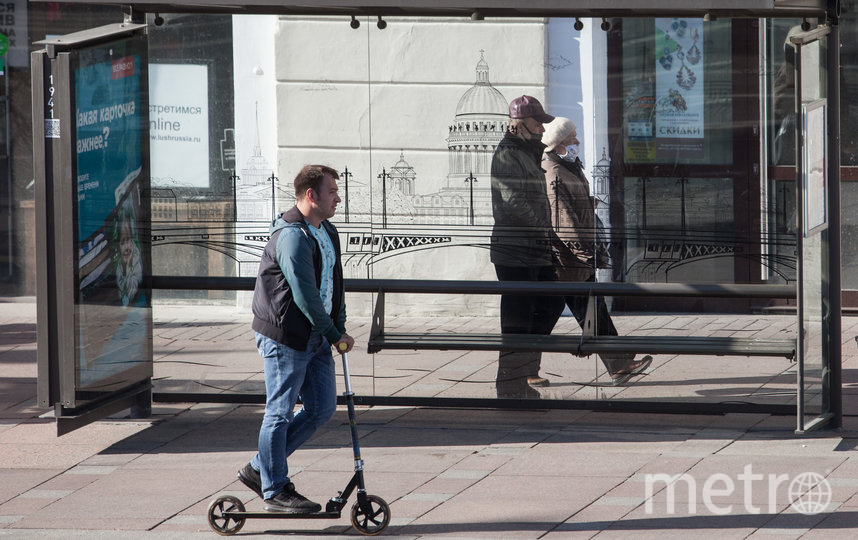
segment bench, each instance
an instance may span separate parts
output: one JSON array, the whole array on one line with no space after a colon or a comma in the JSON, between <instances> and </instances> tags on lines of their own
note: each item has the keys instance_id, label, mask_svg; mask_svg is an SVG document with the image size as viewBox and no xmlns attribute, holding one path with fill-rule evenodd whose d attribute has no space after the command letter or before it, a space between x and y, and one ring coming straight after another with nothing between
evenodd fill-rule
<instances>
[{"instance_id":1,"label":"bench","mask_svg":"<svg viewBox=\"0 0 858 540\"><path fill-rule=\"evenodd\" d=\"M531 282L447 281L421 280L361 280L359 287L353 285L350 289L356 292L373 292L377 294L368 344L368 353L375 353L386 349L424 350L527 351L570 353L582 357L594 354L617 353L760 356L781 357L792 360L796 357L796 338L753 338L714 336L637 335L595 336L595 297L600 296L642 296L795 299L795 287L791 285L721 284L666 284ZM589 297L588 310L583 331L579 334L553 334L549 335L436 332L390 332L385 330L385 296L389 293L424 294L480 294L489 295L512 294L543 295L585 295Z\"/></svg>"},{"instance_id":2,"label":"bench","mask_svg":"<svg viewBox=\"0 0 858 540\"><path fill-rule=\"evenodd\" d=\"M368 343L368 353L375 353L386 349L411 350L533 351L571 353L584 357L592 354L615 353L767 356L795 360L796 338L748 338L713 336L641 336L637 335L597 336L594 330L594 297L599 296L634 296L796 299L796 290L794 285L722 284L585 283L565 282L514 282L385 279L345 279L345 287L348 292L377 293ZM517 294L555 295L587 295L590 299L584 331L579 334L530 335L433 332L389 332L385 330L385 297L386 293L484 295ZM256 278L154 276L153 287L159 289L253 290Z\"/></svg>"},{"instance_id":3,"label":"bench","mask_svg":"<svg viewBox=\"0 0 858 540\"><path fill-rule=\"evenodd\" d=\"M390 332L385 330L385 295L394 293L417 294L541 294L607 296L725 297L771 299L795 299L795 287L783 285L722 285L526 282L400 280L377 279L345 279L345 288L348 293L368 293L377 295L368 342L368 352L373 353L385 350L431 350L496 351L501 350L559 352L580 355L607 352L629 352L654 354L739 355L795 358L796 338L762 339L706 336L595 336L592 331L544 336L431 331L413 332ZM694 414L757 413L795 415L795 405L788 403L719 402L715 403L682 401L589 398L537 400L429 396L363 395L355 397L361 405L400 406L444 406L461 407L582 409L586 410ZM240 277L152 276L153 289L176 290L222 290L253 291L256 278ZM156 392L152 400L161 402L264 403L264 394L240 393ZM592 329L592 324L585 321L585 326Z\"/></svg>"}]
</instances>

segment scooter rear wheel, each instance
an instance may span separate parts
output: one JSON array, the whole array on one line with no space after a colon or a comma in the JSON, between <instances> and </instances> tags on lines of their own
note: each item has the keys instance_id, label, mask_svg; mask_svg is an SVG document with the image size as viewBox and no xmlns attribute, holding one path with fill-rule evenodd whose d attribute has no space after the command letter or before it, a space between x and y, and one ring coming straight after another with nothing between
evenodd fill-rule
<instances>
[{"instance_id":1,"label":"scooter rear wheel","mask_svg":"<svg viewBox=\"0 0 858 540\"><path fill-rule=\"evenodd\" d=\"M362 505L360 498L353 506L351 512L351 522L355 529L362 534L370 536L379 534L386 529L390 522L391 516L389 505L380 497L373 495L367 495Z\"/></svg>"},{"instance_id":2,"label":"scooter rear wheel","mask_svg":"<svg viewBox=\"0 0 858 540\"><path fill-rule=\"evenodd\" d=\"M209 524L214 531L219 535L228 536L237 533L243 526L246 520L244 517L238 518L230 516L224 516L224 512L244 512L245 508L242 502L236 497L227 495L218 497L211 502L208 508L207 516Z\"/></svg>"}]
</instances>

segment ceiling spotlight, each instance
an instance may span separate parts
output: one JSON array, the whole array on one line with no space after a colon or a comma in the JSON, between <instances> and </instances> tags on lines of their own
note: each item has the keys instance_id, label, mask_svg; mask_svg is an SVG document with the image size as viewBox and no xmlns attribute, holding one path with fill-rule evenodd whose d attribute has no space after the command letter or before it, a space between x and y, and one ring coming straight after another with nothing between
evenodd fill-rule
<instances>
[{"instance_id":1,"label":"ceiling spotlight","mask_svg":"<svg viewBox=\"0 0 858 540\"><path fill-rule=\"evenodd\" d=\"M377 27L381 30L385 29L387 27L387 23L382 18L379 14L377 23Z\"/></svg>"},{"instance_id":2,"label":"ceiling spotlight","mask_svg":"<svg viewBox=\"0 0 858 540\"><path fill-rule=\"evenodd\" d=\"M602 17L601 29L604 31L608 31L611 27L611 25L606 18Z\"/></svg>"},{"instance_id":3,"label":"ceiling spotlight","mask_svg":"<svg viewBox=\"0 0 858 540\"><path fill-rule=\"evenodd\" d=\"M352 14L350 25L352 29L358 29L360 26L360 21L356 19L357 18L353 15Z\"/></svg>"},{"instance_id":4,"label":"ceiling spotlight","mask_svg":"<svg viewBox=\"0 0 858 540\"><path fill-rule=\"evenodd\" d=\"M810 26L811 28L810 22L806 19L804 19L801 24L801 29L802 31L806 31L810 30Z\"/></svg>"},{"instance_id":5,"label":"ceiling spotlight","mask_svg":"<svg viewBox=\"0 0 858 540\"><path fill-rule=\"evenodd\" d=\"M712 12L708 12L704 14L703 19L704 22L712 22L717 20L717 16L711 13Z\"/></svg>"},{"instance_id":6,"label":"ceiling spotlight","mask_svg":"<svg viewBox=\"0 0 858 540\"><path fill-rule=\"evenodd\" d=\"M573 26L575 30L580 32L583 28L584 25L578 17L575 17L575 22Z\"/></svg>"},{"instance_id":7,"label":"ceiling spotlight","mask_svg":"<svg viewBox=\"0 0 858 540\"><path fill-rule=\"evenodd\" d=\"M474 11L473 11L471 15L471 19L475 21L479 21L484 20L484 16L481 11L476 10Z\"/></svg>"},{"instance_id":8,"label":"ceiling spotlight","mask_svg":"<svg viewBox=\"0 0 858 540\"><path fill-rule=\"evenodd\" d=\"M161 26L163 25L165 21L163 17L162 17L157 13L156 12L154 19L154 24L157 26Z\"/></svg>"}]
</instances>

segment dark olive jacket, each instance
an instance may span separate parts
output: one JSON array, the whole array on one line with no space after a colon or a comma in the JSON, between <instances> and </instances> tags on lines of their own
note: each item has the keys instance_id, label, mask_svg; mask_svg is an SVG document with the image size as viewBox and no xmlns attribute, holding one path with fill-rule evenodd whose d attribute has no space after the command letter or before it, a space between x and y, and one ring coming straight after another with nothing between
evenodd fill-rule
<instances>
[{"instance_id":1,"label":"dark olive jacket","mask_svg":"<svg viewBox=\"0 0 858 540\"><path fill-rule=\"evenodd\" d=\"M546 181L540 162L545 146L537 142L525 141L508 132L496 147L491 166L491 187L494 224L491 240L491 262L498 265L517 267L552 266L552 234L549 203L546 190Z\"/></svg>"}]
</instances>

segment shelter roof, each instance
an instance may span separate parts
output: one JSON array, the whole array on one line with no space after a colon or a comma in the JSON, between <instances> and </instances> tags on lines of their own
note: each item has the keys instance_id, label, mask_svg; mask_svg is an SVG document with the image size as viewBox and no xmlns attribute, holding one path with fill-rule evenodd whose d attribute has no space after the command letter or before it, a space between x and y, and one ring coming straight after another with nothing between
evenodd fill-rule
<instances>
[{"instance_id":1,"label":"shelter roof","mask_svg":"<svg viewBox=\"0 0 858 540\"><path fill-rule=\"evenodd\" d=\"M839 0L613 0L609 2L602 0L131 0L66 0L66 3L79 4L126 5L139 12L178 13L194 12L263 14L328 15L440 16L481 18L490 17L661 17L669 16L722 18L735 17L823 17L826 13L835 14L839 9ZM36 2L49 0L30 0Z\"/></svg>"}]
</instances>

